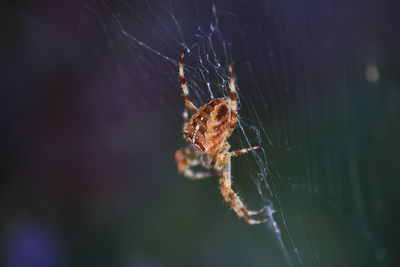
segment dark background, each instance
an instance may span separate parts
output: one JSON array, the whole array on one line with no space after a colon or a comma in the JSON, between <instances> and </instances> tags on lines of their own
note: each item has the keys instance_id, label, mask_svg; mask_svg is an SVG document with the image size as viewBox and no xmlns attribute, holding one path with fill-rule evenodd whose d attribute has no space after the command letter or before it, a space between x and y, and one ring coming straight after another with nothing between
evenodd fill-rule
<instances>
[{"instance_id":1,"label":"dark background","mask_svg":"<svg viewBox=\"0 0 400 267\"><path fill-rule=\"evenodd\" d=\"M395 1L266 1L171 1L166 4L176 17L187 44L199 42L195 35L199 24L206 30L215 19L211 11L213 2L217 8L221 30L229 47L241 93L241 114L250 134L252 125L269 132L261 140L274 171L268 171L268 180L275 185L275 195L262 194L274 204L276 221L282 230L283 250L270 226L248 226L238 220L222 201L215 178L197 182L187 181L177 173L173 153L185 144L181 137L181 114L183 105L178 85L176 60L183 48L177 28L167 12L151 13L149 6L157 7L157 2L128 1L134 10L130 10L122 1L15 1L1 7L1 144L2 156L0 206L1 266L324 266L399 266L399 160L400 112L399 63L400 48L398 6ZM264 205L252 180L259 167L250 155L233 160L235 188L253 209ZM195 69L197 56L188 54L189 77L201 80ZM122 28L163 55L159 55L120 33ZM208 99L201 93L202 86L196 84L194 101L198 104ZM243 135L235 134L231 143L236 149L242 145ZM379 79L365 75L368 67L379 71Z\"/></svg>"}]
</instances>

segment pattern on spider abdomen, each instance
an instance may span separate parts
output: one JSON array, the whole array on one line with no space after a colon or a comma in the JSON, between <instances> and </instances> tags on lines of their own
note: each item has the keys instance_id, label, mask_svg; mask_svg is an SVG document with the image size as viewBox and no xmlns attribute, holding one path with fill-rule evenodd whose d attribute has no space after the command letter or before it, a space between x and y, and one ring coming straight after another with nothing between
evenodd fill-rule
<instances>
[{"instance_id":1,"label":"pattern on spider abdomen","mask_svg":"<svg viewBox=\"0 0 400 267\"><path fill-rule=\"evenodd\" d=\"M226 98L218 98L209 102L200 108L192 117L184 129L184 135L187 140L195 146L195 148L202 152L211 152L220 146L224 142L228 135L230 130L230 117L229 100Z\"/></svg>"}]
</instances>

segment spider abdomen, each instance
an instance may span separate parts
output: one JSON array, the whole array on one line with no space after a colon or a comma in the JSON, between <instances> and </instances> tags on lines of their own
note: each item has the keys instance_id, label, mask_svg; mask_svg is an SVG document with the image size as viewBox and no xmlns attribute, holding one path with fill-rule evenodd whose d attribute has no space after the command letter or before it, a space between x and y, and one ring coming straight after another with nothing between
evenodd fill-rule
<instances>
[{"instance_id":1,"label":"spider abdomen","mask_svg":"<svg viewBox=\"0 0 400 267\"><path fill-rule=\"evenodd\" d=\"M203 105L192 117L185 127L184 132L186 139L196 147L199 151L207 153L213 151L221 145L227 138L230 131L230 125L231 113L228 99L224 98L217 98Z\"/></svg>"}]
</instances>

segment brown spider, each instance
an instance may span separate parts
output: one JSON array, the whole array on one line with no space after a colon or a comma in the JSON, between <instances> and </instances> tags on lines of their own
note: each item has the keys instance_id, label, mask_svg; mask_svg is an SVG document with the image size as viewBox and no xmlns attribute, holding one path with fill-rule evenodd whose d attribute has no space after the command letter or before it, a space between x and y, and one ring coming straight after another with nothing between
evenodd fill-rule
<instances>
[{"instance_id":1,"label":"brown spider","mask_svg":"<svg viewBox=\"0 0 400 267\"><path fill-rule=\"evenodd\" d=\"M249 216L256 215L264 210L254 211L247 210L245 206L236 193L231 188L232 183L231 178L231 157L251 151L260 148L257 146L229 152L230 146L227 140L235 129L237 124L237 96L235 88L235 82L231 65L228 66L229 76L230 98L215 98L198 109L190 100L189 93L184 74L184 62L185 52L181 54L179 65L179 78L184 98L185 108L183 115L184 122L183 133L183 138L191 144L187 147L177 151L175 155L179 172L190 179L197 180L211 176L213 172L195 172L190 168L200 165L208 169L214 169L220 177L220 190L222 195L227 203L243 221L249 224L259 224L265 222L267 219L260 220L250 219ZM193 114L189 121L187 109Z\"/></svg>"}]
</instances>

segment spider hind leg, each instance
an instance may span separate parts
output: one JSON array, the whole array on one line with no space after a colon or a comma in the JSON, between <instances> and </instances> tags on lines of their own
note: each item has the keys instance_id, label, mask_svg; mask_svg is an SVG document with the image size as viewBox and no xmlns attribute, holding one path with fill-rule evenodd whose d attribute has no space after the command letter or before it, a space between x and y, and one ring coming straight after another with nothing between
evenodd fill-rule
<instances>
[{"instance_id":1,"label":"spider hind leg","mask_svg":"<svg viewBox=\"0 0 400 267\"><path fill-rule=\"evenodd\" d=\"M225 167L220 178L220 189L221 193L225 200L227 204L231 207L241 220L249 224L261 224L267 221L269 219L267 218L259 220L249 218L249 216L253 216L262 213L264 210L264 208L257 211L252 211L247 209L244 204L237 195L232 189L232 184L230 170L231 172L230 161L230 157L226 158Z\"/></svg>"},{"instance_id":2,"label":"spider hind leg","mask_svg":"<svg viewBox=\"0 0 400 267\"><path fill-rule=\"evenodd\" d=\"M241 220L249 224L261 224L267 221L269 219L267 218L266 218L259 220L249 218L249 216L253 216L261 213L265 210L263 208L257 211L254 211L248 210L240 199L230 186L230 181L227 181L224 177L220 177L220 187L221 193L227 203L233 210L238 216Z\"/></svg>"}]
</instances>

